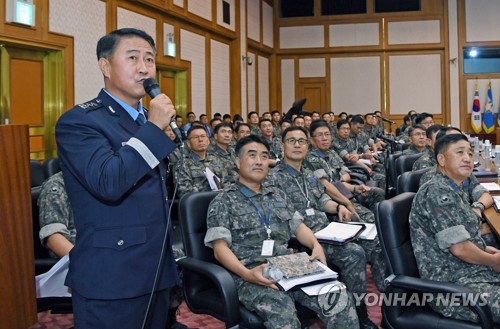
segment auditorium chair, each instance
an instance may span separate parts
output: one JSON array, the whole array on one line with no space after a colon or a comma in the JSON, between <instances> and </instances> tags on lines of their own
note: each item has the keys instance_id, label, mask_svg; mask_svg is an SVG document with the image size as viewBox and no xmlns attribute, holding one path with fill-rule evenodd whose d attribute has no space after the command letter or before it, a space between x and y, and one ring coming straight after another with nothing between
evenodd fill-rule
<instances>
[{"instance_id":1,"label":"auditorium chair","mask_svg":"<svg viewBox=\"0 0 500 329\"><path fill-rule=\"evenodd\" d=\"M398 177L405 172L410 171L412 170L413 164L423 155L427 153L422 152L421 153L413 154L403 155L397 158L395 162L396 175L396 179Z\"/></svg>"},{"instance_id":2,"label":"auditorium chair","mask_svg":"<svg viewBox=\"0 0 500 329\"><path fill-rule=\"evenodd\" d=\"M204 239L207 230L206 219L209 204L218 192L199 192L187 194L180 199L179 208L179 216L186 257L178 260L177 264L183 268L183 292L186 303L191 311L198 314L208 314L224 322L227 329L238 326L244 328L264 328L262 319L256 314L248 310L239 302L238 295L234 281L230 273L218 263L214 256L213 249L205 246ZM314 313L297 304L297 312L302 323L315 316Z\"/></svg>"},{"instance_id":3,"label":"auditorium chair","mask_svg":"<svg viewBox=\"0 0 500 329\"><path fill-rule=\"evenodd\" d=\"M44 172L46 178L48 178L57 173L61 171L61 170L58 158L53 157L45 160L43 164Z\"/></svg>"},{"instance_id":4,"label":"auditorium chair","mask_svg":"<svg viewBox=\"0 0 500 329\"><path fill-rule=\"evenodd\" d=\"M395 195L396 190L397 178L395 166L395 162L397 158L398 158L402 155L402 151L397 151L387 156L385 164L386 168L386 198L389 198Z\"/></svg>"},{"instance_id":5,"label":"auditorium chair","mask_svg":"<svg viewBox=\"0 0 500 329\"><path fill-rule=\"evenodd\" d=\"M385 258L389 276L386 280L387 286L384 295L397 294L401 296L406 293L406 303L401 301L395 305L388 305L385 301L382 307L382 327L386 329L426 329L430 328L441 329L447 328L451 329L494 328L489 307L480 305L470 306L479 316L481 323L477 323L447 318L431 309L428 305L422 306L415 302L410 303L412 294L417 293L420 301L424 300L421 293L468 293L472 292L469 288L450 283L434 281L420 278L419 273L410 238L409 214L415 193L408 192L396 196L391 199L382 201L376 205L376 224L379 239Z\"/></svg>"},{"instance_id":6,"label":"auditorium chair","mask_svg":"<svg viewBox=\"0 0 500 329\"><path fill-rule=\"evenodd\" d=\"M397 180L397 189L396 194L400 194L406 192L417 192L419 188L421 176L433 168L432 167L424 168L419 170L413 171L408 171L399 176Z\"/></svg>"}]
</instances>

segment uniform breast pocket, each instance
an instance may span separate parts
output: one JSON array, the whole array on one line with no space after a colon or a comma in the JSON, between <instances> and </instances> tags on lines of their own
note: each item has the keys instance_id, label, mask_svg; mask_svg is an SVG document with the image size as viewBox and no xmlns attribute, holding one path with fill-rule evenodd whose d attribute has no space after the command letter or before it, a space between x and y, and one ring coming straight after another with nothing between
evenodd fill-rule
<instances>
[{"instance_id":1,"label":"uniform breast pocket","mask_svg":"<svg viewBox=\"0 0 500 329\"><path fill-rule=\"evenodd\" d=\"M109 248L117 250L123 250L129 247L137 245L144 244L147 239L147 234L146 229L143 225L138 227L110 228L104 228L96 229L94 234L93 243L93 247L102 248Z\"/></svg>"}]
</instances>

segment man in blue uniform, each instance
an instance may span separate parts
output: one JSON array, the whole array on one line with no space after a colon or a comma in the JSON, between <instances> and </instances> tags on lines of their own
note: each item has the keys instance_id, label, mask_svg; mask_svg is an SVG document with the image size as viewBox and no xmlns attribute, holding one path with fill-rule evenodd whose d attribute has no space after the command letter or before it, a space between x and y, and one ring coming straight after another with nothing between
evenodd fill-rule
<instances>
[{"instance_id":1,"label":"man in blue uniform","mask_svg":"<svg viewBox=\"0 0 500 329\"><path fill-rule=\"evenodd\" d=\"M56 137L64 180L74 213L77 236L75 245L70 254L70 269L65 283L72 288L75 328L141 328L153 290L152 302L146 328L165 328L170 288L179 283L171 248L171 227L168 216L168 203L165 183L166 167L163 160L177 147L163 131L175 115L174 105L166 95L160 94L151 101L149 111L143 108L139 100L146 95L143 85L144 80L155 76L155 45L153 39L143 31L128 28L114 31L100 39L97 45L97 55L99 67L104 77L104 88L94 100L78 105L61 116L56 127ZM162 244L167 233L166 246Z\"/></svg>"}]
</instances>

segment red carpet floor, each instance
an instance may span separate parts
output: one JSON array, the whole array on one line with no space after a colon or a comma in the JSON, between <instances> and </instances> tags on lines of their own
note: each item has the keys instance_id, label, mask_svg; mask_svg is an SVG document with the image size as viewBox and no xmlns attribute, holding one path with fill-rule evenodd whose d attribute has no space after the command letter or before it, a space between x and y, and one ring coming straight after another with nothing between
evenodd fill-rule
<instances>
[{"instance_id":1,"label":"red carpet floor","mask_svg":"<svg viewBox=\"0 0 500 329\"><path fill-rule=\"evenodd\" d=\"M184 302L180 307L178 313L177 320L190 328L207 329L220 329L224 328L224 323L210 316L194 314L190 311ZM29 329L68 329L73 327L73 315L69 314L64 315L52 314L49 312L42 312L38 314L38 323ZM368 309L370 319L380 327L380 325L382 318L380 306L370 306ZM372 279L370 268L368 265L367 270L367 293L379 293ZM325 328L322 322L318 320L309 327L312 329L316 329Z\"/></svg>"}]
</instances>

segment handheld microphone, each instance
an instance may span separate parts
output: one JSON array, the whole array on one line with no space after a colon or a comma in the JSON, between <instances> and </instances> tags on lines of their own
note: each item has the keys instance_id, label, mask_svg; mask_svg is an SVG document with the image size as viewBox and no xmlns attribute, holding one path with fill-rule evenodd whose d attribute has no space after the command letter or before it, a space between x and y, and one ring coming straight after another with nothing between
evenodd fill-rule
<instances>
[{"instance_id":1,"label":"handheld microphone","mask_svg":"<svg viewBox=\"0 0 500 329\"><path fill-rule=\"evenodd\" d=\"M147 78L143 83L144 88L147 94L152 98L154 98L158 95L162 93L157 82L154 78ZM175 117L172 117L169 125L171 127L179 142L182 142L182 134L181 134L180 130L176 124Z\"/></svg>"},{"instance_id":2,"label":"handheld microphone","mask_svg":"<svg viewBox=\"0 0 500 329\"><path fill-rule=\"evenodd\" d=\"M389 119L383 117L379 115L376 115L377 117L384 121L389 123L394 124L395 122Z\"/></svg>"}]
</instances>

